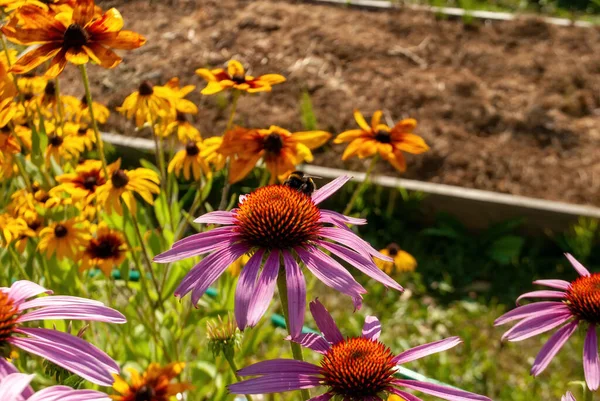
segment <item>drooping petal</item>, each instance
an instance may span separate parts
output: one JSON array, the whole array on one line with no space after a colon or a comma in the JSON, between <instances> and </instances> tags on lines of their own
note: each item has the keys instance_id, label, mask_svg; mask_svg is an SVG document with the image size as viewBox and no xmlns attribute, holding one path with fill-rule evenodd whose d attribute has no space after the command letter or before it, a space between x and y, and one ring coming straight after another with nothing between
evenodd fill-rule
<instances>
[{"instance_id":1,"label":"drooping petal","mask_svg":"<svg viewBox=\"0 0 600 401\"><path fill-rule=\"evenodd\" d=\"M257 276L261 266L264 250L259 249L248 261L242 270L237 285L235 295L235 315L238 326L243 331L248 325L248 314L252 295L255 292Z\"/></svg>"},{"instance_id":2,"label":"drooping petal","mask_svg":"<svg viewBox=\"0 0 600 401\"><path fill-rule=\"evenodd\" d=\"M232 394L266 394L305 389L309 389L320 385L321 378L317 377L295 373L277 373L232 384L227 387Z\"/></svg>"},{"instance_id":3,"label":"drooping petal","mask_svg":"<svg viewBox=\"0 0 600 401\"><path fill-rule=\"evenodd\" d=\"M175 243L171 249L160 254L154 257L153 261L157 263L168 263L212 252L226 247L231 244L235 243L235 235L229 230L212 233L216 230L212 230L204 233L195 234L185 239L186 243Z\"/></svg>"},{"instance_id":4,"label":"drooping petal","mask_svg":"<svg viewBox=\"0 0 600 401\"><path fill-rule=\"evenodd\" d=\"M531 375L536 376L542 372L548 365L552 359L575 331L578 325L578 321L573 321L560 328L544 345L538 354L531 369Z\"/></svg>"},{"instance_id":5,"label":"drooping petal","mask_svg":"<svg viewBox=\"0 0 600 401\"><path fill-rule=\"evenodd\" d=\"M223 226L225 227L220 227L212 229L211 230L194 234L173 243L172 248L180 247L181 246L188 245L191 243L195 243L197 240L209 238L219 237L224 234L229 233L234 233L234 227L230 226Z\"/></svg>"},{"instance_id":6,"label":"drooping petal","mask_svg":"<svg viewBox=\"0 0 600 401\"><path fill-rule=\"evenodd\" d=\"M48 320L57 319L78 320L95 321L120 324L126 323L126 317L117 311L104 305L88 304L76 301L72 302L67 302L61 301L55 305L51 305L52 297L48 297L44 300L46 305L39 308L33 311L29 311L21 316L17 319L19 323L38 320ZM30 304L37 304L30 301Z\"/></svg>"},{"instance_id":7,"label":"drooping petal","mask_svg":"<svg viewBox=\"0 0 600 401\"><path fill-rule=\"evenodd\" d=\"M47 43L27 53L18 59L16 63L11 67L10 71L19 74L25 73L30 71L43 63L47 60L57 55L62 49L55 43Z\"/></svg>"},{"instance_id":8,"label":"drooping petal","mask_svg":"<svg viewBox=\"0 0 600 401\"><path fill-rule=\"evenodd\" d=\"M290 335L294 338L301 334L302 329L304 322L304 312L306 308L306 285L304 276L299 266L293 256L287 251L283 251L283 257L285 269L287 285L288 302L289 330Z\"/></svg>"},{"instance_id":9,"label":"drooping petal","mask_svg":"<svg viewBox=\"0 0 600 401\"><path fill-rule=\"evenodd\" d=\"M415 390L441 398L450 401L492 401L487 397L472 393L459 389L440 385L432 383L427 383L414 380L395 380L393 384Z\"/></svg>"},{"instance_id":10,"label":"drooping petal","mask_svg":"<svg viewBox=\"0 0 600 401\"><path fill-rule=\"evenodd\" d=\"M328 392L329 393L327 393L310 398L308 401L329 401L333 396L333 394Z\"/></svg>"},{"instance_id":11,"label":"drooping petal","mask_svg":"<svg viewBox=\"0 0 600 401\"><path fill-rule=\"evenodd\" d=\"M349 176L341 176L326 184L322 187L318 189L312 194L312 198L313 202L317 205L332 195L338 190L347 182L352 178Z\"/></svg>"},{"instance_id":12,"label":"drooping petal","mask_svg":"<svg viewBox=\"0 0 600 401\"><path fill-rule=\"evenodd\" d=\"M222 211L214 211L205 214L199 217L194 220L195 223L212 224L216 224L229 225L235 224L236 219L234 214L232 212Z\"/></svg>"},{"instance_id":13,"label":"drooping petal","mask_svg":"<svg viewBox=\"0 0 600 401\"><path fill-rule=\"evenodd\" d=\"M565 255L574 268L579 274L581 276L589 276L590 274L586 267L585 267L570 254L569 253L565 253Z\"/></svg>"},{"instance_id":14,"label":"drooping petal","mask_svg":"<svg viewBox=\"0 0 600 401\"><path fill-rule=\"evenodd\" d=\"M557 310L559 311L547 311L525 319L515 325L502 336L502 340L515 341L520 341L534 336L543 333L561 325L573 317L570 311Z\"/></svg>"},{"instance_id":15,"label":"drooping petal","mask_svg":"<svg viewBox=\"0 0 600 401\"><path fill-rule=\"evenodd\" d=\"M26 391L30 383L35 375L29 375L18 373L12 373L0 380L0 400L7 401L18 401L22 400L21 394Z\"/></svg>"},{"instance_id":16,"label":"drooping petal","mask_svg":"<svg viewBox=\"0 0 600 401\"><path fill-rule=\"evenodd\" d=\"M517 298L516 302L518 306L520 300L524 298L557 298L561 299L566 297L566 293L561 291L543 290L534 291L523 294Z\"/></svg>"},{"instance_id":17,"label":"drooping petal","mask_svg":"<svg viewBox=\"0 0 600 401\"><path fill-rule=\"evenodd\" d=\"M328 210L321 210L321 219L329 217L331 221L335 221L342 224L363 225L367 223L366 219L350 217L334 211Z\"/></svg>"},{"instance_id":18,"label":"drooping petal","mask_svg":"<svg viewBox=\"0 0 600 401\"><path fill-rule=\"evenodd\" d=\"M362 336L369 339L374 340L378 340L381 333L381 324L378 319L374 316L366 316L362 331Z\"/></svg>"},{"instance_id":19,"label":"drooping petal","mask_svg":"<svg viewBox=\"0 0 600 401\"><path fill-rule=\"evenodd\" d=\"M286 338L287 340L291 340L297 343L306 348L308 348L318 353L324 354L330 349L330 345L328 341L322 336L314 333L304 333L306 334L301 334L292 340L290 337Z\"/></svg>"},{"instance_id":20,"label":"drooping petal","mask_svg":"<svg viewBox=\"0 0 600 401\"><path fill-rule=\"evenodd\" d=\"M561 401L576 401L575 397L573 395L570 391L567 391L567 393L561 397Z\"/></svg>"},{"instance_id":21,"label":"drooping petal","mask_svg":"<svg viewBox=\"0 0 600 401\"><path fill-rule=\"evenodd\" d=\"M541 312L560 310L567 312L568 308L564 303L547 301L545 302L538 302L518 307L506 313L495 320L494 325L496 326L504 324L508 322L525 318L535 315Z\"/></svg>"},{"instance_id":22,"label":"drooping petal","mask_svg":"<svg viewBox=\"0 0 600 401\"><path fill-rule=\"evenodd\" d=\"M86 46L82 47L86 55L90 58L97 64L105 68L111 69L117 66L122 60L117 54L108 48L98 43L91 43ZM74 61L68 60L72 62Z\"/></svg>"},{"instance_id":23,"label":"drooping petal","mask_svg":"<svg viewBox=\"0 0 600 401\"><path fill-rule=\"evenodd\" d=\"M463 341L458 337L450 337L445 339L418 346L405 351L396 356L393 360L396 364L401 364L416 360L429 355L447 350L454 347Z\"/></svg>"},{"instance_id":24,"label":"drooping petal","mask_svg":"<svg viewBox=\"0 0 600 401\"><path fill-rule=\"evenodd\" d=\"M596 391L600 385L600 362L598 352L598 345L596 329L596 324L590 324L585 340L583 355L583 363L586 383L591 391Z\"/></svg>"},{"instance_id":25,"label":"drooping petal","mask_svg":"<svg viewBox=\"0 0 600 401\"><path fill-rule=\"evenodd\" d=\"M319 230L319 234L324 238L333 240L355 250L363 255L368 257L370 255L382 260L393 262L392 258L383 254L375 249L368 243L352 232L351 231L332 227L324 227Z\"/></svg>"},{"instance_id":26,"label":"drooping petal","mask_svg":"<svg viewBox=\"0 0 600 401\"><path fill-rule=\"evenodd\" d=\"M319 329L323 334L325 338L329 343L334 344L344 341L344 337L335 322L333 318L324 306L320 302L318 299L316 299L310 303L310 307L311 313Z\"/></svg>"},{"instance_id":27,"label":"drooping petal","mask_svg":"<svg viewBox=\"0 0 600 401\"><path fill-rule=\"evenodd\" d=\"M12 284L9 290L8 295L11 300L17 305L28 299L43 293L52 294L52 291L44 288L32 282L24 280L20 280Z\"/></svg>"},{"instance_id":28,"label":"drooping petal","mask_svg":"<svg viewBox=\"0 0 600 401\"><path fill-rule=\"evenodd\" d=\"M280 265L278 251L271 251L265 263L261 274L256 285L250 304L248 314L248 325L254 327L265 313L273 297Z\"/></svg>"},{"instance_id":29,"label":"drooping petal","mask_svg":"<svg viewBox=\"0 0 600 401\"><path fill-rule=\"evenodd\" d=\"M550 279L548 280L537 280L533 282L533 284L546 286L552 288L563 290L568 290L570 286L570 283L566 281L562 280L554 279Z\"/></svg>"},{"instance_id":30,"label":"drooping petal","mask_svg":"<svg viewBox=\"0 0 600 401\"><path fill-rule=\"evenodd\" d=\"M290 359L273 359L270 360L259 362L244 368L238 371L239 376L251 376L272 374L281 373L293 373L313 375L320 375L320 367L307 362Z\"/></svg>"},{"instance_id":31,"label":"drooping petal","mask_svg":"<svg viewBox=\"0 0 600 401\"><path fill-rule=\"evenodd\" d=\"M75 390L66 386L52 386L39 391L26 401L109 401L112 399L107 395L98 391L88 390Z\"/></svg>"}]
</instances>

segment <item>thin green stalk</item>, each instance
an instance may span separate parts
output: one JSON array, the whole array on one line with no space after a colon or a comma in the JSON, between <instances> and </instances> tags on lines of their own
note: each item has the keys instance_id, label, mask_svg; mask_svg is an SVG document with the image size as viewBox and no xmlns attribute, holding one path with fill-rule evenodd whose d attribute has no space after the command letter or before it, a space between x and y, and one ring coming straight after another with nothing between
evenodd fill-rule
<instances>
[{"instance_id":1,"label":"thin green stalk","mask_svg":"<svg viewBox=\"0 0 600 401\"><path fill-rule=\"evenodd\" d=\"M230 355L229 356L227 352L223 352L224 356L233 372L238 382L243 380L241 378L237 373L238 369L233 358L234 357ZM248 401L252 401L252 399L250 395L245 395L245 396Z\"/></svg>"},{"instance_id":2,"label":"thin green stalk","mask_svg":"<svg viewBox=\"0 0 600 401\"><path fill-rule=\"evenodd\" d=\"M55 87L58 112L59 113L60 125L63 129L64 127L64 109L60 94L60 89L59 80L57 77L54 81L55 83ZM63 134L64 136L64 131Z\"/></svg>"},{"instance_id":3,"label":"thin green stalk","mask_svg":"<svg viewBox=\"0 0 600 401\"><path fill-rule=\"evenodd\" d=\"M348 215L351 211L358 197L362 192L367 183L374 168L378 159L378 155L374 155L372 159L366 172L365 177L361 184L356 188L349 202L343 212L344 215Z\"/></svg>"},{"instance_id":4,"label":"thin green stalk","mask_svg":"<svg viewBox=\"0 0 600 401\"><path fill-rule=\"evenodd\" d=\"M584 398L585 396L584 401L593 401L594 396L594 392L588 389L587 386L584 386L584 394L585 392Z\"/></svg>"},{"instance_id":5,"label":"thin green stalk","mask_svg":"<svg viewBox=\"0 0 600 401\"><path fill-rule=\"evenodd\" d=\"M223 210L226 208L229 194L230 186L228 176L230 164L229 159L224 168L225 183L223 189L221 198L219 206L219 210ZM229 118L224 134L231 129L236 111L237 107L238 100L240 96L241 92L237 90L235 90L232 95L232 99Z\"/></svg>"},{"instance_id":6,"label":"thin green stalk","mask_svg":"<svg viewBox=\"0 0 600 401\"><path fill-rule=\"evenodd\" d=\"M15 251L12 247L13 246L7 246L7 248L12 259L12 263L14 263L22 275L22 279L30 280L29 276L21 264Z\"/></svg>"},{"instance_id":7,"label":"thin green stalk","mask_svg":"<svg viewBox=\"0 0 600 401\"><path fill-rule=\"evenodd\" d=\"M266 165L267 164L265 164L263 173L261 179L260 183L260 187L267 185L270 175L269 171Z\"/></svg>"},{"instance_id":8,"label":"thin green stalk","mask_svg":"<svg viewBox=\"0 0 600 401\"><path fill-rule=\"evenodd\" d=\"M289 330L290 325L288 309L287 281L285 271L284 269L281 269L278 276L277 282L279 295L282 309L282 313L285 319L287 329ZM289 341L294 359L296 360L303 361L303 358L301 346L297 343L293 341ZM310 392L306 389L301 390L302 401L310 399Z\"/></svg>"},{"instance_id":9,"label":"thin green stalk","mask_svg":"<svg viewBox=\"0 0 600 401\"><path fill-rule=\"evenodd\" d=\"M84 86L86 99L90 115L90 118L94 132L96 141L96 145L102 162L102 166L105 177L110 178L108 175L107 164L105 156L104 151L103 143L101 139L99 130L96 121L93 110L93 103L87 71L86 64L81 64L79 67L81 73L82 79Z\"/></svg>"}]
</instances>

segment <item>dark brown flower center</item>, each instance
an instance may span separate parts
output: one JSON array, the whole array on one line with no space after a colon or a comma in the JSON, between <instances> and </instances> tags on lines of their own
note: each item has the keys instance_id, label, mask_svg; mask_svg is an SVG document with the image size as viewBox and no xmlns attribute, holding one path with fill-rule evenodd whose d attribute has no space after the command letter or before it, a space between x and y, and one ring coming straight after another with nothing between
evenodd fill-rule
<instances>
[{"instance_id":1,"label":"dark brown flower center","mask_svg":"<svg viewBox=\"0 0 600 401\"><path fill-rule=\"evenodd\" d=\"M52 134L54 135L49 135L48 140L51 146L55 147L59 147L64 141L62 137L57 135L56 135Z\"/></svg>"},{"instance_id":2,"label":"dark brown flower center","mask_svg":"<svg viewBox=\"0 0 600 401\"><path fill-rule=\"evenodd\" d=\"M347 339L334 345L325 355L321 363L321 372L324 378L325 385L329 386L332 393L345 399L354 401L369 399L364 397L375 397L389 387L394 379L393 375L395 366L393 361L394 355L388 347L378 341L374 341L361 337Z\"/></svg>"},{"instance_id":3,"label":"dark brown flower center","mask_svg":"<svg viewBox=\"0 0 600 401\"><path fill-rule=\"evenodd\" d=\"M100 177L97 175L89 175L84 178L82 183L83 187L89 191L94 191L96 186L98 185L98 181Z\"/></svg>"},{"instance_id":4,"label":"dark brown flower center","mask_svg":"<svg viewBox=\"0 0 600 401\"><path fill-rule=\"evenodd\" d=\"M188 142L186 145L185 149L188 156L196 156L200 151L198 147L195 142L191 141L188 141Z\"/></svg>"},{"instance_id":5,"label":"dark brown flower center","mask_svg":"<svg viewBox=\"0 0 600 401\"><path fill-rule=\"evenodd\" d=\"M31 221L33 222L28 223L28 227L33 230L35 231L39 228L41 227L42 223L41 221L36 219L37 220Z\"/></svg>"},{"instance_id":6,"label":"dark brown flower center","mask_svg":"<svg viewBox=\"0 0 600 401\"><path fill-rule=\"evenodd\" d=\"M68 229L63 225L61 224L59 224L55 226L54 230L54 234L56 238L61 238L65 237L68 233Z\"/></svg>"},{"instance_id":7,"label":"dark brown flower center","mask_svg":"<svg viewBox=\"0 0 600 401\"><path fill-rule=\"evenodd\" d=\"M233 76L232 75L231 80L237 84L242 84L246 82L246 78L245 75L237 74Z\"/></svg>"},{"instance_id":8,"label":"dark brown flower center","mask_svg":"<svg viewBox=\"0 0 600 401\"><path fill-rule=\"evenodd\" d=\"M88 44L90 37L88 33L84 28L77 24L71 24L66 30L63 37L63 48L66 49L75 48L79 48L84 45Z\"/></svg>"},{"instance_id":9,"label":"dark brown flower center","mask_svg":"<svg viewBox=\"0 0 600 401\"><path fill-rule=\"evenodd\" d=\"M143 81L139 86L138 91L140 96L149 96L153 94L153 85L148 81Z\"/></svg>"},{"instance_id":10,"label":"dark brown flower center","mask_svg":"<svg viewBox=\"0 0 600 401\"><path fill-rule=\"evenodd\" d=\"M122 250L123 241L117 234L108 233L99 236L99 237L90 241L85 252L95 258L101 259L118 258L123 251Z\"/></svg>"},{"instance_id":11,"label":"dark brown flower center","mask_svg":"<svg viewBox=\"0 0 600 401\"><path fill-rule=\"evenodd\" d=\"M236 217L237 230L243 239L249 246L270 249L288 249L298 246L306 245L317 238L321 226L320 220L320 211L309 196L287 186L279 185L271 185L260 188L249 194L239 206Z\"/></svg>"},{"instance_id":12,"label":"dark brown flower center","mask_svg":"<svg viewBox=\"0 0 600 401\"><path fill-rule=\"evenodd\" d=\"M87 98L85 94L81 97L80 102L83 107L87 107Z\"/></svg>"},{"instance_id":13,"label":"dark brown flower center","mask_svg":"<svg viewBox=\"0 0 600 401\"><path fill-rule=\"evenodd\" d=\"M570 287L566 292L566 303L572 313L579 318L590 323L596 324L600 323L600 273L596 273L589 276L581 276L571 283Z\"/></svg>"},{"instance_id":14,"label":"dark brown flower center","mask_svg":"<svg viewBox=\"0 0 600 401\"><path fill-rule=\"evenodd\" d=\"M284 145L283 140L279 134L275 133L272 133L264 138L263 146L266 151L270 153L278 155L283 147Z\"/></svg>"},{"instance_id":15,"label":"dark brown flower center","mask_svg":"<svg viewBox=\"0 0 600 401\"><path fill-rule=\"evenodd\" d=\"M119 169L113 173L111 177L111 181L114 187L117 188L121 188L125 186L126 186L129 181L129 178L125 172L125 171Z\"/></svg>"},{"instance_id":16,"label":"dark brown flower center","mask_svg":"<svg viewBox=\"0 0 600 401\"><path fill-rule=\"evenodd\" d=\"M17 317L17 309L14 304L11 298L4 292L0 292L0 346L11 336L15 325L15 321Z\"/></svg>"},{"instance_id":17,"label":"dark brown flower center","mask_svg":"<svg viewBox=\"0 0 600 401\"><path fill-rule=\"evenodd\" d=\"M185 114L181 112L178 111L176 114L176 120L179 122L187 122L187 118Z\"/></svg>"},{"instance_id":18,"label":"dark brown flower center","mask_svg":"<svg viewBox=\"0 0 600 401\"><path fill-rule=\"evenodd\" d=\"M397 255L401 249L396 243L392 243L387 246L387 249L389 253L389 255L393 257Z\"/></svg>"},{"instance_id":19,"label":"dark brown flower center","mask_svg":"<svg viewBox=\"0 0 600 401\"><path fill-rule=\"evenodd\" d=\"M56 86L54 81L48 81L44 89L44 94L47 96L52 97L56 96Z\"/></svg>"},{"instance_id":20,"label":"dark brown flower center","mask_svg":"<svg viewBox=\"0 0 600 401\"><path fill-rule=\"evenodd\" d=\"M154 401L154 398L156 394L155 390L150 386L148 385L144 385L141 387L136 391L134 400L137 401Z\"/></svg>"},{"instance_id":21,"label":"dark brown flower center","mask_svg":"<svg viewBox=\"0 0 600 401\"><path fill-rule=\"evenodd\" d=\"M380 130L376 132L375 139L376 140L379 142L384 143L391 143L391 137L390 132L384 130Z\"/></svg>"},{"instance_id":22,"label":"dark brown flower center","mask_svg":"<svg viewBox=\"0 0 600 401\"><path fill-rule=\"evenodd\" d=\"M87 132L87 128L83 127L79 127L81 128L78 128L77 134L80 136L82 136L86 134Z\"/></svg>"}]
</instances>

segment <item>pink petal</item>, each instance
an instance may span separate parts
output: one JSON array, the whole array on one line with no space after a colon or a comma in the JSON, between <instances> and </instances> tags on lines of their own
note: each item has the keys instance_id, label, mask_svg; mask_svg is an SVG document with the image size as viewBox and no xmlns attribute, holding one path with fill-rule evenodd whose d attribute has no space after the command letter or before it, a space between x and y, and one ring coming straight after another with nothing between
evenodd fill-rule
<instances>
[{"instance_id":1,"label":"pink petal","mask_svg":"<svg viewBox=\"0 0 600 401\"><path fill-rule=\"evenodd\" d=\"M594 324L590 324L585 340L583 355L583 362L585 377L588 387L592 391L596 391L600 385L600 362L598 354L598 345L596 327Z\"/></svg>"},{"instance_id":2,"label":"pink petal","mask_svg":"<svg viewBox=\"0 0 600 401\"><path fill-rule=\"evenodd\" d=\"M154 257L153 261L157 263L168 263L179 260L212 252L237 242L236 235L230 230L225 232L213 233L214 230L194 235L202 235L200 238L193 235L185 239L187 241L185 244L175 243L171 249L160 254Z\"/></svg>"},{"instance_id":3,"label":"pink petal","mask_svg":"<svg viewBox=\"0 0 600 401\"><path fill-rule=\"evenodd\" d=\"M553 279L549 279L547 280L537 280L533 282L533 284L546 286L552 288L563 290L565 291L569 289L571 284L568 282L563 280Z\"/></svg>"},{"instance_id":4,"label":"pink petal","mask_svg":"<svg viewBox=\"0 0 600 401\"><path fill-rule=\"evenodd\" d=\"M570 254L569 253L565 253L565 255L574 268L580 275L581 276L589 276L590 274L586 267L585 267Z\"/></svg>"},{"instance_id":5,"label":"pink petal","mask_svg":"<svg viewBox=\"0 0 600 401\"><path fill-rule=\"evenodd\" d=\"M530 373L534 376L539 375L548 365L552 359L560 349L575 331L578 325L578 321L572 321L559 329L546 343L539 352L535 360Z\"/></svg>"},{"instance_id":6,"label":"pink petal","mask_svg":"<svg viewBox=\"0 0 600 401\"><path fill-rule=\"evenodd\" d=\"M346 246L351 249L355 250L364 256L368 257L371 255L379 259L389 261L393 261L393 259L383 254L376 250L368 243L352 232L348 230L332 227L324 227L319 230L319 235L326 239L330 239Z\"/></svg>"},{"instance_id":7,"label":"pink petal","mask_svg":"<svg viewBox=\"0 0 600 401\"><path fill-rule=\"evenodd\" d=\"M381 324L378 319L374 316L367 316L364 323L362 332L362 336L369 339L374 340L378 340L381 333Z\"/></svg>"},{"instance_id":8,"label":"pink petal","mask_svg":"<svg viewBox=\"0 0 600 401\"><path fill-rule=\"evenodd\" d=\"M334 211L328 210L321 210L321 219L325 222L333 224L346 224L359 225L363 225L367 224L367 219L350 217Z\"/></svg>"},{"instance_id":9,"label":"pink petal","mask_svg":"<svg viewBox=\"0 0 600 401\"><path fill-rule=\"evenodd\" d=\"M502 340L516 341L520 341L548 331L562 324L573 317L570 312L560 310L558 311L544 312L534 316L525 319L519 322L502 336Z\"/></svg>"},{"instance_id":10,"label":"pink petal","mask_svg":"<svg viewBox=\"0 0 600 401\"><path fill-rule=\"evenodd\" d=\"M274 250L270 253L266 261L251 299L248 314L248 325L252 327L255 326L265 313L273 297L279 270L280 266L279 255L279 251Z\"/></svg>"},{"instance_id":11,"label":"pink petal","mask_svg":"<svg viewBox=\"0 0 600 401\"><path fill-rule=\"evenodd\" d=\"M333 396L334 395L330 393L326 393L315 397L310 398L308 401L329 401Z\"/></svg>"},{"instance_id":12,"label":"pink petal","mask_svg":"<svg viewBox=\"0 0 600 401\"><path fill-rule=\"evenodd\" d=\"M329 343L325 338L320 335L313 333L308 333L304 334L301 334L294 339L288 336L285 340L291 340L297 343L306 348L308 348L318 353L325 354L331 347Z\"/></svg>"},{"instance_id":13,"label":"pink petal","mask_svg":"<svg viewBox=\"0 0 600 401\"><path fill-rule=\"evenodd\" d=\"M283 257L287 284L288 306L288 314L290 327L288 328L290 335L294 338L301 334L302 329L304 322L304 315L306 307L306 285L304 276L299 266L292 255L287 251L283 251Z\"/></svg>"},{"instance_id":14,"label":"pink petal","mask_svg":"<svg viewBox=\"0 0 600 401\"><path fill-rule=\"evenodd\" d=\"M557 298L562 299L566 297L566 293L565 293L561 291L543 290L538 290L540 291L534 291L523 294L517 298L516 304L518 305L520 300L524 298L534 298L538 297L547 298Z\"/></svg>"},{"instance_id":15,"label":"pink petal","mask_svg":"<svg viewBox=\"0 0 600 401\"><path fill-rule=\"evenodd\" d=\"M561 310L567 312L569 309L564 303L560 302L545 301L543 302L538 302L518 307L506 313L495 320L494 325L496 326L504 324L508 322L525 318L535 315L541 312Z\"/></svg>"},{"instance_id":16,"label":"pink petal","mask_svg":"<svg viewBox=\"0 0 600 401\"><path fill-rule=\"evenodd\" d=\"M235 214L231 212L227 211L214 211L205 214L199 217L194 220L195 223L214 224L230 225L235 224L236 220Z\"/></svg>"},{"instance_id":17,"label":"pink petal","mask_svg":"<svg viewBox=\"0 0 600 401\"><path fill-rule=\"evenodd\" d=\"M445 339L415 347L401 353L394 358L394 362L397 364L401 364L413 361L435 353L444 351L454 347L462 342L459 337L450 337Z\"/></svg>"},{"instance_id":18,"label":"pink petal","mask_svg":"<svg viewBox=\"0 0 600 401\"><path fill-rule=\"evenodd\" d=\"M414 380L395 380L392 384L415 390L441 398L450 401L469 401L473 400L480 401L492 401L487 397L451 387L449 387L431 383L422 382Z\"/></svg>"},{"instance_id":19,"label":"pink petal","mask_svg":"<svg viewBox=\"0 0 600 401\"><path fill-rule=\"evenodd\" d=\"M12 284L9 291L9 296L15 304L19 304L24 301L35 296L39 295L43 293L52 294L52 291L46 289L32 282L24 280L20 280Z\"/></svg>"},{"instance_id":20,"label":"pink petal","mask_svg":"<svg viewBox=\"0 0 600 401\"><path fill-rule=\"evenodd\" d=\"M343 186L347 182L352 178L349 176L340 176L322 187L318 189L312 194L312 198L313 202L317 205L329 197Z\"/></svg>"},{"instance_id":21,"label":"pink petal","mask_svg":"<svg viewBox=\"0 0 600 401\"><path fill-rule=\"evenodd\" d=\"M97 391L89 390L75 390L69 387L63 386L53 386L39 391L33 396L26 401L110 401L110 398L105 394Z\"/></svg>"},{"instance_id":22,"label":"pink petal","mask_svg":"<svg viewBox=\"0 0 600 401\"><path fill-rule=\"evenodd\" d=\"M259 249L248 261L241 271L235 294L235 315L238 326L243 331L248 325L248 314L251 298L255 291L257 278L262 262L262 258L265 250Z\"/></svg>"},{"instance_id":23,"label":"pink petal","mask_svg":"<svg viewBox=\"0 0 600 401\"><path fill-rule=\"evenodd\" d=\"M567 391L567 393L561 397L561 401L576 401L575 397L573 395L571 392Z\"/></svg>"},{"instance_id":24,"label":"pink petal","mask_svg":"<svg viewBox=\"0 0 600 401\"><path fill-rule=\"evenodd\" d=\"M310 303L310 307L311 313L319 329L323 334L326 340L331 344L335 344L343 341L344 339L338 327L330 314L317 298Z\"/></svg>"},{"instance_id":25,"label":"pink petal","mask_svg":"<svg viewBox=\"0 0 600 401\"><path fill-rule=\"evenodd\" d=\"M320 367L307 362L290 359L273 359L256 363L238 371L239 376L252 376L272 374L283 373L292 373L312 375L319 375L321 370Z\"/></svg>"},{"instance_id":26,"label":"pink petal","mask_svg":"<svg viewBox=\"0 0 600 401\"><path fill-rule=\"evenodd\" d=\"M29 375L18 373L13 373L4 377L0 382L0 400L5 401L18 401L22 400L21 395L29 388L29 384L32 380L35 375Z\"/></svg>"},{"instance_id":27,"label":"pink petal","mask_svg":"<svg viewBox=\"0 0 600 401\"><path fill-rule=\"evenodd\" d=\"M228 386L229 391L234 394L261 394L278 393L288 391L304 389L308 389L319 386L321 379L318 377L294 373L279 373L277 374L272 374L232 384Z\"/></svg>"}]
</instances>

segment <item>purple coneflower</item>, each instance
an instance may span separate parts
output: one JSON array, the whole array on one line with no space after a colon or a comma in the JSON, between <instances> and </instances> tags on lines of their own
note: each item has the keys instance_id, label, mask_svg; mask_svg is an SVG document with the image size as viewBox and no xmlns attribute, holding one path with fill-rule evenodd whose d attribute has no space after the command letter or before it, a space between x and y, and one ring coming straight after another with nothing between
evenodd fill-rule
<instances>
[{"instance_id":1,"label":"purple coneflower","mask_svg":"<svg viewBox=\"0 0 600 401\"><path fill-rule=\"evenodd\" d=\"M121 313L105 306L100 302L72 296L49 296L30 299L43 293L52 294L52 292L34 283L25 280L16 282L9 288L0 286L0 348L5 343L40 356L96 384L110 386L114 381L112 374L119 372L119 366L106 354L82 339L67 333L43 328L30 328L22 327L22 323L40 320L48 320L61 319L125 323L126 319Z\"/></svg>"},{"instance_id":2,"label":"purple coneflower","mask_svg":"<svg viewBox=\"0 0 600 401\"><path fill-rule=\"evenodd\" d=\"M299 335L303 324L306 301L306 286L302 270L297 261L301 261L317 278L330 287L352 297L356 309L360 308L365 290L340 263L323 251L327 251L388 287L402 291L402 287L378 268L372 260L373 256L386 260L392 260L381 254L349 229L345 224L365 224L366 220L348 217L333 211L319 209L317 205L337 191L351 177L340 177L314 192L311 196L285 185L271 185L259 188L250 194L240 197L238 208L228 211L208 212L194 221L198 223L219 224L225 226L188 237L175 243L172 249L155 257L155 262L166 263L194 256L211 253L189 271L174 293L178 298L192 292L192 301L195 305L205 292L229 266L245 253L253 254L241 272L235 295L235 317L241 329L256 325L267 309L273 295L282 259L287 285L287 295L289 300L290 332L293 337Z\"/></svg>"},{"instance_id":3,"label":"purple coneflower","mask_svg":"<svg viewBox=\"0 0 600 401\"><path fill-rule=\"evenodd\" d=\"M322 386L328 387L328 392L310 399L310 401L327 401L336 396L346 401L380 401L385 393L398 395L408 401L422 401L417 397L397 387L415 390L451 401L488 400L489 398L447 386L414 380L398 379L394 376L397 366L439 352L452 348L461 342L457 336L413 348L396 355L386 346L378 340L382 328L376 317L367 316L361 336L344 338L332 317L317 299L310 304L310 309L316 323L324 337L312 333L299 335L294 341L323 355L320 366L297 360L281 359L260 362L240 370L238 374L242 376L261 376L229 385L230 392L237 394L264 394L306 389Z\"/></svg>"},{"instance_id":4,"label":"purple coneflower","mask_svg":"<svg viewBox=\"0 0 600 401\"><path fill-rule=\"evenodd\" d=\"M535 297L556 299L560 301L549 301L537 302L515 308L502 316L495 321L495 325L500 325L517 320L521 320L503 335L502 339L510 341L520 341L548 331L562 325L540 350L531 369L531 374L536 377L546 368L552 359L575 331L579 325L588 325L583 352L583 363L585 378L589 389L593 391L597 390L600 384L600 365L597 340L596 325L600 323L600 273L592 274L570 254L565 254L568 259L580 276L570 283L562 280L539 280L532 282L557 290L542 290L526 293L517 298L517 304L521 299Z\"/></svg>"},{"instance_id":5,"label":"purple coneflower","mask_svg":"<svg viewBox=\"0 0 600 401\"><path fill-rule=\"evenodd\" d=\"M73 388L65 386L55 386L49 387L34 393L29 384L34 376L20 373L9 363L0 358L0 400L5 401L55 401L59 400L64 401L108 401L111 399L105 394L100 392L89 390L74 390Z\"/></svg>"}]
</instances>

